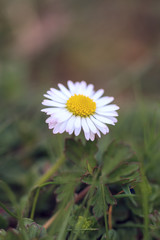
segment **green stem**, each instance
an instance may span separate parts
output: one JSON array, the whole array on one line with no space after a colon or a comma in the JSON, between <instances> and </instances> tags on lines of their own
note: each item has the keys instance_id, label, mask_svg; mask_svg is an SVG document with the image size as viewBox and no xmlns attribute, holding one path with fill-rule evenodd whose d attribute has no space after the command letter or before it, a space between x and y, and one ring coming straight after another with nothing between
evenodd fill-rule
<instances>
[{"instance_id":1,"label":"green stem","mask_svg":"<svg viewBox=\"0 0 160 240\"><path fill-rule=\"evenodd\" d=\"M65 157L63 154L52 167L40 178L36 184L37 187L38 185L38 187L43 184L57 171L63 163L65 159Z\"/></svg>"},{"instance_id":2,"label":"green stem","mask_svg":"<svg viewBox=\"0 0 160 240\"><path fill-rule=\"evenodd\" d=\"M107 214L107 209L105 199L104 186L102 182L101 183L101 189L103 201L104 216L105 225L106 233L106 239L109 240L109 231L108 227Z\"/></svg>"},{"instance_id":3,"label":"green stem","mask_svg":"<svg viewBox=\"0 0 160 240\"><path fill-rule=\"evenodd\" d=\"M5 206L2 202L0 202L0 206L10 215L15 218L18 219L18 217L7 208Z\"/></svg>"},{"instance_id":4,"label":"green stem","mask_svg":"<svg viewBox=\"0 0 160 240\"><path fill-rule=\"evenodd\" d=\"M39 186L38 188L35 195L32 208L30 218L33 219L34 219L34 216L37 202L39 196L40 188Z\"/></svg>"},{"instance_id":5,"label":"green stem","mask_svg":"<svg viewBox=\"0 0 160 240\"><path fill-rule=\"evenodd\" d=\"M36 185L38 188L35 195L33 202L30 218L33 219L34 217L37 201L39 196L40 188L46 185L45 182L58 170L63 163L65 159L65 156L62 154L60 158L57 161L43 176L37 181Z\"/></svg>"}]
</instances>

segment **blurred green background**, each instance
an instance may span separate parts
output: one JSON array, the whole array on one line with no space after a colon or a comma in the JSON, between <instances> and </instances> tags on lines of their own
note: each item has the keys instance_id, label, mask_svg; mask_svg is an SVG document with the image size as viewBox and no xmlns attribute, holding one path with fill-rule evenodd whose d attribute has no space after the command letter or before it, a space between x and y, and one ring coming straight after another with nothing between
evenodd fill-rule
<instances>
[{"instance_id":1,"label":"blurred green background","mask_svg":"<svg viewBox=\"0 0 160 240\"><path fill-rule=\"evenodd\" d=\"M160 183L158 163L159 159L159 135L157 136L160 117L159 111L160 85L160 1L148 0L143 1L135 0L92 1L84 0L77 1L73 0L0 0L0 7L0 178L9 183L12 188L18 196L22 196L32 185L38 174L43 173L58 156L63 147L63 136L54 136L44 123L45 117L40 111L44 93L51 87L56 87L58 82L66 84L67 80L79 81L84 80L88 83L94 83L96 89L105 88L105 95L115 96L115 103L120 106L119 117L119 122L113 130L103 139L118 138L138 146L144 161L148 164L146 168L153 171L148 171L148 177L151 182ZM1 200L7 201L7 196L1 195ZM153 163L151 157L156 151L156 155ZM144 127L146 132L144 138Z\"/></svg>"}]
</instances>

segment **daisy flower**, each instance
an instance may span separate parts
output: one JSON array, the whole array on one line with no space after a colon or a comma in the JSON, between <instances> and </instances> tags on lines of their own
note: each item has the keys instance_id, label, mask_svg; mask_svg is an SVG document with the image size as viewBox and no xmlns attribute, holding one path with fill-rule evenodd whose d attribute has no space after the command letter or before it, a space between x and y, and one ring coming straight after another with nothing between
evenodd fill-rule
<instances>
[{"instance_id":1,"label":"daisy flower","mask_svg":"<svg viewBox=\"0 0 160 240\"><path fill-rule=\"evenodd\" d=\"M74 133L77 137L83 130L86 140L94 141L96 134L101 138L101 133L106 134L109 132L108 124L114 125L117 121L116 117L119 115L116 111L120 108L114 104L110 104L114 99L113 97L103 96L105 90L101 89L97 91L94 90L94 86L91 84L87 85L85 81L73 83L70 79L67 83L68 87L67 89L63 84L58 83L59 90L52 88L44 95L47 99L43 100L42 104L48 107L40 110L50 116L45 120L51 130L52 129L54 134L66 132L70 134L70 135Z\"/></svg>"}]
</instances>

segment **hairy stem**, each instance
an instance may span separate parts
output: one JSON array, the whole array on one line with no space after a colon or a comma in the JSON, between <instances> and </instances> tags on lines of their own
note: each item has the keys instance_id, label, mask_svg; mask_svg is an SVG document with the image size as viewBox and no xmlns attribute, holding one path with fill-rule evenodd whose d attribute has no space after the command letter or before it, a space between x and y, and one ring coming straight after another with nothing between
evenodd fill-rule
<instances>
[{"instance_id":1,"label":"hairy stem","mask_svg":"<svg viewBox=\"0 0 160 240\"><path fill-rule=\"evenodd\" d=\"M34 216L37 202L39 196L40 188L41 187L39 187L36 192L34 199L32 208L30 218L33 219L34 219Z\"/></svg>"},{"instance_id":2,"label":"hairy stem","mask_svg":"<svg viewBox=\"0 0 160 240\"><path fill-rule=\"evenodd\" d=\"M62 155L52 167L40 178L36 184L38 186L42 185L44 183L57 171L64 162L65 158L65 157L62 153Z\"/></svg>"}]
</instances>

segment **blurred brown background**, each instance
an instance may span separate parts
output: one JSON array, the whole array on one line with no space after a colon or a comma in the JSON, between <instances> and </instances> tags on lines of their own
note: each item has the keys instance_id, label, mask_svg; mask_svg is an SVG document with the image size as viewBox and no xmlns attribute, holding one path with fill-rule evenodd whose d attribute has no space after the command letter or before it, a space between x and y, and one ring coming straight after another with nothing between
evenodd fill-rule
<instances>
[{"instance_id":1,"label":"blurred brown background","mask_svg":"<svg viewBox=\"0 0 160 240\"><path fill-rule=\"evenodd\" d=\"M8 79L13 88L18 81L28 85L35 90L34 94L40 93L41 94L50 87L55 86L57 82L61 82L65 83L69 79L75 81L79 81L83 80L95 83L96 88L105 88L107 95L116 95L120 99L133 97L133 89L136 88L146 95L157 99L160 91L160 55L159 51L160 47L160 0L145 1L115 0L111 1L101 0L81 0L79 1L71 0L0 0L0 71L1 77L0 81L5 85ZM5 76L9 71L11 76L16 72L15 77L10 78Z\"/></svg>"}]
</instances>

